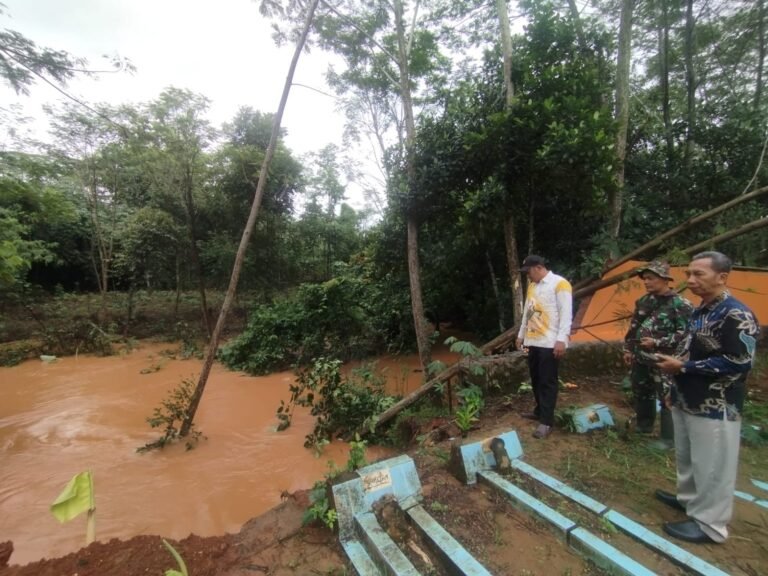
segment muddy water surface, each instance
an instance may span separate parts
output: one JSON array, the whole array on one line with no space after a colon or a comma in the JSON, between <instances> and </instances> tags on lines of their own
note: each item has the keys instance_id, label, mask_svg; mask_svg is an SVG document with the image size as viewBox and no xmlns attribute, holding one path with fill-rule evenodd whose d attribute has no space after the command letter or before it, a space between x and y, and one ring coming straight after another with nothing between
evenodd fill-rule
<instances>
[{"instance_id":1,"label":"muddy water surface","mask_svg":"<svg viewBox=\"0 0 768 576\"><path fill-rule=\"evenodd\" d=\"M96 501L96 532L98 540L152 533L179 539L193 533L204 536L238 531L242 523L279 503L282 492L308 488L328 470L328 459L342 466L348 458L348 445L334 442L319 459L302 445L304 437L314 424L308 412L297 410L291 429L276 433L275 411L281 399L288 401L293 374L287 371L263 377L248 377L215 365L196 419L197 426L208 438L191 451L175 446L145 454L136 454L136 448L160 436L148 426L145 420L182 378L197 378L201 361L166 359L162 354L170 345L144 344L129 354L105 358L71 357L48 363L33 360L13 368L0 368L0 541L13 539L15 550L10 563L18 564L72 552L84 544L85 516L62 525L49 513L49 506L73 475L88 469L93 471ZM420 384L416 357L381 358L377 365L388 374L390 388L402 394ZM387 455L383 450L368 451L369 461Z\"/></svg>"}]
</instances>

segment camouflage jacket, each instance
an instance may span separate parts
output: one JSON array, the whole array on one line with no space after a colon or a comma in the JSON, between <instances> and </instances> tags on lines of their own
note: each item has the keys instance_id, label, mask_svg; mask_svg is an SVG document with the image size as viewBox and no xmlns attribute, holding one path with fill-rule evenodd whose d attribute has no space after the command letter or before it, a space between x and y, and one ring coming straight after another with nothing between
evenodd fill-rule
<instances>
[{"instance_id":1,"label":"camouflage jacket","mask_svg":"<svg viewBox=\"0 0 768 576\"><path fill-rule=\"evenodd\" d=\"M688 322L693 310L692 304L672 290L665 294L657 295L647 294L637 300L629 329L625 335L624 350L637 354L643 352L639 345L640 339L648 337L654 339L655 345L653 349L644 352L674 354L679 345L684 339L687 332Z\"/></svg>"}]
</instances>

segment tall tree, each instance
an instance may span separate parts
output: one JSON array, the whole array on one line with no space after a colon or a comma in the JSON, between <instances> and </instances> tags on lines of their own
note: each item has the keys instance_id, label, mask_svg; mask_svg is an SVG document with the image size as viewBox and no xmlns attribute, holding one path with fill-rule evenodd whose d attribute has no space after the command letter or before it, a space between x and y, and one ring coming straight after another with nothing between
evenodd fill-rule
<instances>
[{"instance_id":1,"label":"tall tree","mask_svg":"<svg viewBox=\"0 0 768 576\"><path fill-rule=\"evenodd\" d=\"M694 0L686 0L685 31L684 49L685 59L686 93L686 129L683 166L686 171L690 169L692 152L695 139L696 121L696 97L697 85L696 72L694 64L694 57L696 53L695 31L696 25L693 10Z\"/></svg>"},{"instance_id":2,"label":"tall tree","mask_svg":"<svg viewBox=\"0 0 768 576\"><path fill-rule=\"evenodd\" d=\"M621 0L621 8L619 29L615 95L616 107L615 115L617 124L616 145L617 166L616 171L616 186L608 196L610 215L609 234L612 239L617 240L620 232L622 208L622 198L624 186L628 127L629 129L631 52L632 40L632 24L634 0Z\"/></svg>"},{"instance_id":3,"label":"tall tree","mask_svg":"<svg viewBox=\"0 0 768 576\"><path fill-rule=\"evenodd\" d=\"M70 104L59 110L48 109L51 120L51 131L56 143L51 152L71 169L71 185L75 194L80 195L86 209L90 226L91 255L94 273L101 296L100 321L105 319L108 293L113 269L113 260L120 222L126 215L125 195L130 183L132 172L131 162L124 145L124 135L118 124L109 119L118 116L117 110L102 107L93 113Z\"/></svg>"},{"instance_id":4,"label":"tall tree","mask_svg":"<svg viewBox=\"0 0 768 576\"><path fill-rule=\"evenodd\" d=\"M196 198L201 189L207 167L205 152L215 136L215 132L205 117L209 102L206 98L186 90L168 88L157 99L146 107L145 113L147 121L145 135L151 148L145 159L153 186L153 195L157 204L173 211L173 205L181 206L184 217L183 227L187 232L189 244L189 253L197 280L201 306L201 314L206 333L210 337L212 327L206 294L206 280L200 257L201 232L198 225L199 213Z\"/></svg>"},{"instance_id":5,"label":"tall tree","mask_svg":"<svg viewBox=\"0 0 768 576\"><path fill-rule=\"evenodd\" d=\"M522 320L523 306L524 302L520 270L520 260L517 239L517 228L515 223L516 213L516 207L506 206L504 218L504 229L505 248L507 259L507 267L512 297L513 315L513 324L516 324ZM497 0L497 6L503 58L503 69L505 104L504 110L508 115L514 113L515 97L515 89L512 77L512 44L510 20L506 0ZM533 229L532 222L529 221L529 230ZM529 252L533 247L529 245Z\"/></svg>"},{"instance_id":6,"label":"tall tree","mask_svg":"<svg viewBox=\"0 0 768 576\"><path fill-rule=\"evenodd\" d=\"M393 124L399 137L397 147L389 150L390 161L399 171L389 171L390 202L403 210L407 237L407 258L413 322L421 364L425 371L431 360L431 345L429 337L429 327L424 311L419 245L419 230L423 217L424 200L415 186L416 177L413 160L413 150L416 134L414 95L420 81L429 78L439 82L437 74L444 61L439 54L436 35L421 25L425 18L419 16L420 3L410 6L399 0L390 2L375 1L352 1L344 5L344 12L328 5L329 11L318 17L318 28L323 45L330 47L345 59L347 70L339 76L358 92L375 93L391 102L388 109L395 114Z\"/></svg>"},{"instance_id":7,"label":"tall tree","mask_svg":"<svg viewBox=\"0 0 768 576\"><path fill-rule=\"evenodd\" d=\"M757 112L760 110L764 80L763 79L767 46L766 45L766 19L765 0L757 0L756 8L757 14L757 24L758 58L756 74L754 97L754 108Z\"/></svg>"}]
</instances>

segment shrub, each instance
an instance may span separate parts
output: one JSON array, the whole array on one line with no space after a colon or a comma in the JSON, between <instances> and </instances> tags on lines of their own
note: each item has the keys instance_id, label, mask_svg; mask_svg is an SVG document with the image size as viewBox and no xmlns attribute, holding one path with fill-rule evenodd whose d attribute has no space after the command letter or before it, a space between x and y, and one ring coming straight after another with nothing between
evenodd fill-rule
<instances>
[{"instance_id":1,"label":"shrub","mask_svg":"<svg viewBox=\"0 0 768 576\"><path fill-rule=\"evenodd\" d=\"M269 305L262 305L255 310L244 332L220 351L220 359L227 367L256 375L287 368L293 365L307 365L312 359L331 354L344 361L372 354L382 346L381 340L369 321L369 316L361 306L363 288L359 282L344 278L335 278L322 284L303 284L294 296Z\"/></svg>"},{"instance_id":2,"label":"shrub","mask_svg":"<svg viewBox=\"0 0 768 576\"><path fill-rule=\"evenodd\" d=\"M291 397L287 405L283 401L277 411L281 431L290 425L294 406L310 407L312 415L316 417L315 429L306 438L305 447L318 447L335 438L347 436L367 426L372 427L378 415L394 404L395 398L384 393L384 380L374 374L372 370L365 368L353 371L352 378L344 378L341 373L341 361L333 359L318 358L311 366L300 370L295 384L291 385Z\"/></svg>"}]
</instances>

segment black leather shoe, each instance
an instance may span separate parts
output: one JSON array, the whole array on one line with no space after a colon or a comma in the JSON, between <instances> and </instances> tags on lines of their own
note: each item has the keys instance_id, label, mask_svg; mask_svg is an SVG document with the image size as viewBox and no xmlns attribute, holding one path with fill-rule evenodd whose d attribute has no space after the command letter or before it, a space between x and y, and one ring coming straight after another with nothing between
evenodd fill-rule
<instances>
[{"instance_id":1,"label":"black leather shoe","mask_svg":"<svg viewBox=\"0 0 768 576\"><path fill-rule=\"evenodd\" d=\"M687 508L681 503L679 501L675 495L670 493L659 489L655 491L655 495L656 499L673 508L685 512Z\"/></svg>"},{"instance_id":2,"label":"black leather shoe","mask_svg":"<svg viewBox=\"0 0 768 576\"><path fill-rule=\"evenodd\" d=\"M687 520L680 522L668 522L663 524L663 530L668 534L678 539L694 543L714 543L714 540L707 535L700 527L698 523L694 520Z\"/></svg>"}]
</instances>

